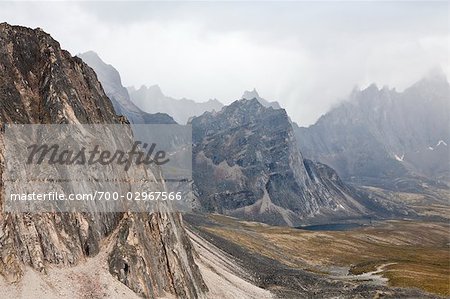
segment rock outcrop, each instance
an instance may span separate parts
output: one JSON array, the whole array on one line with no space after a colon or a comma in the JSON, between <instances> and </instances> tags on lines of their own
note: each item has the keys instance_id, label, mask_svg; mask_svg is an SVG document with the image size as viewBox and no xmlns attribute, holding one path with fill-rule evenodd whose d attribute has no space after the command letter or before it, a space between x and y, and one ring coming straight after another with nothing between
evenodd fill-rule
<instances>
[{"instance_id":1,"label":"rock outcrop","mask_svg":"<svg viewBox=\"0 0 450 299\"><path fill-rule=\"evenodd\" d=\"M0 215L0 274L12 282L20 280L25 266L31 266L38 271L45 272L49 263L63 267L77 264L88 257L94 256L104 249L106 239L112 247L108 260L110 273L137 293L146 297L152 298L169 294L183 298L200 298L206 289L198 269L193 260L190 242L184 230L180 214L160 212L151 214L145 213L23 213L16 214L5 213L2 208ZM32 29L1 23L0 28L0 121L5 124L118 124L124 120L117 116L94 71L80 59L61 49L59 43L40 29ZM2 137L0 156L1 161L0 174L4 174L5 157ZM2 189L0 201L1 209L5 200Z\"/></svg>"}]
</instances>

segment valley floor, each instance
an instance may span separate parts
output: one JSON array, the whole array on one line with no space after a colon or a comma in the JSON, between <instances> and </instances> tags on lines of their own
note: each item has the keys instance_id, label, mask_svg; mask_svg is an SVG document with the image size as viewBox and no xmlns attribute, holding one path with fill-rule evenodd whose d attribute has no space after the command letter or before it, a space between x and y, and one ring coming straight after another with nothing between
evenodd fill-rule
<instances>
[{"instance_id":1,"label":"valley floor","mask_svg":"<svg viewBox=\"0 0 450 299\"><path fill-rule=\"evenodd\" d=\"M344 231L310 231L293 228L271 226L259 223L238 220L234 218L221 215L190 215L184 217L193 236L199 236L234 258L250 275L247 280L259 287L270 291L274 294L284 298L288 297L309 296L325 298L336 297L346 298L382 296L395 298L402 297L437 297L450 295L450 224L446 222L433 222L397 220L378 222L355 229Z\"/></svg>"}]
</instances>

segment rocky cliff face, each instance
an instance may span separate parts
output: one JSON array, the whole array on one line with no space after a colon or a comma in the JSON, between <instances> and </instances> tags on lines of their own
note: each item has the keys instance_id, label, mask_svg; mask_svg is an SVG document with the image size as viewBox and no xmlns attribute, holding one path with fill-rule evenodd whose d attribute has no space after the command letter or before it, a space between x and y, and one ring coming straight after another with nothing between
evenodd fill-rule
<instances>
[{"instance_id":1,"label":"rocky cliff face","mask_svg":"<svg viewBox=\"0 0 450 299\"><path fill-rule=\"evenodd\" d=\"M154 85L149 87L143 86L137 90L134 88L129 88L131 100L139 107L143 110L149 113L155 113L159 112L166 113L173 117L179 124L186 124L191 117L202 115L206 111L220 110L223 106L218 100L214 99L201 103L188 99L175 99L168 96L164 95L158 85Z\"/></svg>"},{"instance_id":2,"label":"rocky cliff face","mask_svg":"<svg viewBox=\"0 0 450 299\"><path fill-rule=\"evenodd\" d=\"M138 108L130 99L127 89L122 84L119 72L112 66L107 64L94 52L90 51L82 54L76 55L93 68L98 77L98 79L101 83L107 96L110 98L115 110L117 114L126 116L129 121L134 124L172 124L176 123L171 116L164 113L155 113L153 114L147 113Z\"/></svg>"},{"instance_id":3,"label":"rocky cliff face","mask_svg":"<svg viewBox=\"0 0 450 299\"><path fill-rule=\"evenodd\" d=\"M170 294L184 298L197 298L206 290L192 256L190 245L181 222L180 215L160 212L152 214L142 213L68 213L12 214L6 213L1 210L0 217L0 274L11 282L20 280L25 266L28 265L41 272L45 272L48 265L71 266L102 251L106 242L112 245L108 260L110 273L137 293L147 297L152 297ZM60 45L47 34L38 28L34 30L2 23L0 27L0 119L2 123L35 124L66 124L107 123L116 124L120 122L94 71L79 58L71 56L67 51L61 50ZM4 158L3 141L0 153L2 175L5 162ZM1 208L5 199L2 189L0 201Z\"/></svg>"},{"instance_id":4,"label":"rocky cliff face","mask_svg":"<svg viewBox=\"0 0 450 299\"><path fill-rule=\"evenodd\" d=\"M398 92L387 87L380 89L373 85L362 91L354 91L348 100L321 117L315 124L307 128L296 128L296 134L300 149L306 157L326 163L336 169L341 176L348 180L379 185L391 185L397 178L423 177L444 182L450 182L450 149L449 145L450 127L450 90L448 81L442 73L435 71L403 92Z\"/></svg>"},{"instance_id":5,"label":"rocky cliff face","mask_svg":"<svg viewBox=\"0 0 450 299\"><path fill-rule=\"evenodd\" d=\"M334 170L325 165L308 160L304 160L297 146L292 126L284 109L266 108L255 98L251 100L244 99L235 102L216 113L206 113L192 120L194 148L193 172L194 180L201 206L206 210L215 211L248 219L261 221L269 223L293 226L313 220L360 215L368 211L360 202L359 196L341 181Z\"/></svg>"}]
</instances>

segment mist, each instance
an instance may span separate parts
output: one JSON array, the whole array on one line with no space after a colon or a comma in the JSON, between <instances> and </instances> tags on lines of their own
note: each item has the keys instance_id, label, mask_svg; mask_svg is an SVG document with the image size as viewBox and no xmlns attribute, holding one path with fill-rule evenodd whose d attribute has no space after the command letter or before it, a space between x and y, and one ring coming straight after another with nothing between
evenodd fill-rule
<instances>
[{"instance_id":1,"label":"mist","mask_svg":"<svg viewBox=\"0 0 450 299\"><path fill-rule=\"evenodd\" d=\"M19 25L42 28L60 42L62 47L74 55L90 50L97 52L103 59L118 69L125 86L160 85L164 93L176 98L189 98L201 102L214 97L226 104L240 98L244 90L256 88L261 96L269 100L276 100L286 109L292 119L301 125L311 124L331 107L348 95L355 86L363 88L374 82L380 86L387 85L401 90L423 77L432 68L440 66L448 76L450 70L448 62L449 44L449 6L447 2L323 2L130 2L64 2L1 2L0 20Z\"/></svg>"}]
</instances>

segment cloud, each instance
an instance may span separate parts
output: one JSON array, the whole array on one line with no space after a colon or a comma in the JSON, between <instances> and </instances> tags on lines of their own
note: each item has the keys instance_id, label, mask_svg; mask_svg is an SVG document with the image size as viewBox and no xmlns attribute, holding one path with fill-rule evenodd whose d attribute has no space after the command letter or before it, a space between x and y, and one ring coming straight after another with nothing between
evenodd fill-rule
<instances>
[{"instance_id":1,"label":"cloud","mask_svg":"<svg viewBox=\"0 0 450 299\"><path fill-rule=\"evenodd\" d=\"M226 103L239 98L245 89L256 88L263 97L279 101L287 110L293 120L304 125L312 123L338 101L346 96L357 85L364 87L373 82L402 89L416 81L432 67L439 64L449 75L448 52L449 38L448 3L389 2L200 2L21 2L1 4L0 19L16 24L42 28L48 32L73 54L91 50L98 52L105 61L114 65L120 72L126 85L159 84L165 93L174 97L186 97L201 101L214 97Z\"/></svg>"}]
</instances>

